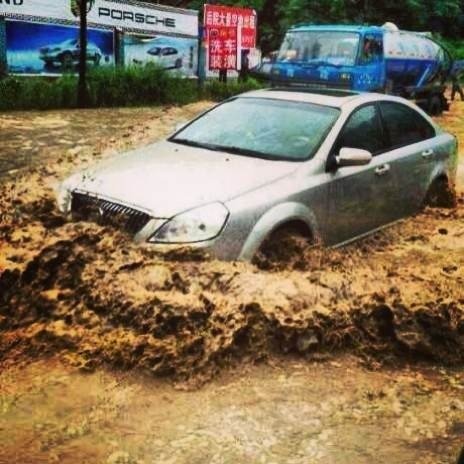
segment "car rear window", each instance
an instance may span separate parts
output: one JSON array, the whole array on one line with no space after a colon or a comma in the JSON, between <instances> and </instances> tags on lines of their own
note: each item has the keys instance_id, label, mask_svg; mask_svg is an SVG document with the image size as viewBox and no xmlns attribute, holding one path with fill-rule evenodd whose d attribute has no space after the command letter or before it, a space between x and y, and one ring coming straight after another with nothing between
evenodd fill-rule
<instances>
[{"instance_id":1,"label":"car rear window","mask_svg":"<svg viewBox=\"0 0 464 464\"><path fill-rule=\"evenodd\" d=\"M381 102L380 106L382 117L387 134L389 143L389 149L392 149L415 143L432 138L436 135L435 129L429 123L422 115L413 109L405 105L394 102Z\"/></svg>"}]
</instances>

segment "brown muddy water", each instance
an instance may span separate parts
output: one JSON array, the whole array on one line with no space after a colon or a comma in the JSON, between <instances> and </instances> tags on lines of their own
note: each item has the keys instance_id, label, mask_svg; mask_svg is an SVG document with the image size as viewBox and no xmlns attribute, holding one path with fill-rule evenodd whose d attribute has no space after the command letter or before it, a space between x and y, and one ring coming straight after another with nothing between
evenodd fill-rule
<instances>
[{"instance_id":1,"label":"brown muddy water","mask_svg":"<svg viewBox=\"0 0 464 464\"><path fill-rule=\"evenodd\" d=\"M187 119L211 105L206 102L179 108L30 113L16 113L0 116L1 163L2 169L0 225L0 462L188 463L193 462L337 463L348 462L452 462L464 440L464 377L464 198L460 192L456 209L430 209L372 237L340 250L312 249L291 264L263 269L245 263L222 263L188 250L162 254L150 247L136 246L119 232L87 223L68 223L55 211L52 188L66 173L117 151L153 141L170 131L177 121ZM440 122L459 136L464 147L464 104L458 102ZM461 169L458 190L464 186Z\"/></svg>"}]
</instances>

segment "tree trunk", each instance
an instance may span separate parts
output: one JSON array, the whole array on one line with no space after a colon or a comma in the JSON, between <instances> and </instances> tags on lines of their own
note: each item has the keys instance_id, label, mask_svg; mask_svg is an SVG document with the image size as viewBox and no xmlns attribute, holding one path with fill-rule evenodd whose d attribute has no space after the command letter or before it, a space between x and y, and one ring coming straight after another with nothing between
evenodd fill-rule
<instances>
[{"instance_id":1,"label":"tree trunk","mask_svg":"<svg viewBox=\"0 0 464 464\"><path fill-rule=\"evenodd\" d=\"M80 45L79 68L78 93L77 100L78 106L84 108L88 106L87 84L86 80L87 72L87 0L80 0L78 1L80 17Z\"/></svg>"}]
</instances>

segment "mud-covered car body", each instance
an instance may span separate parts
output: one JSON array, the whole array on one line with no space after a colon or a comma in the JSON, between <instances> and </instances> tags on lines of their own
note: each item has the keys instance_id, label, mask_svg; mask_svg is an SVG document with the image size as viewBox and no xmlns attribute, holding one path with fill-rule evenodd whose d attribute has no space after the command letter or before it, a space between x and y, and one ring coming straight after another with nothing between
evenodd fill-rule
<instances>
[{"instance_id":1,"label":"mud-covered car body","mask_svg":"<svg viewBox=\"0 0 464 464\"><path fill-rule=\"evenodd\" d=\"M80 44L79 39L69 39L60 43L43 47L39 51L39 58L47 64L47 65L60 64L64 65L73 63L79 60L80 52ZM92 61L96 64L99 64L103 54L99 47L92 42L88 42L87 47L87 60Z\"/></svg>"},{"instance_id":2,"label":"mud-covered car body","mask_svg":"<svg viewBox=\"0 0 464 464\"><path fill-rule=\"evenodd\" d=\"M166 140L131 152L68 178L58 190L58 203L61 211L77 213L85 219L120 219L119 224L134 235L136 241L173 245L186 244L205 248L221 259L251 259L267 238L278 229L297 224L312 237L328 245L340 245L365 235L419 210L432 186L454 183L457 164L457 143L455 137L443 131L425 113L404 99L383 95L324 91L319 93L271 89L247 93L221 104L192 121ZM216 130L220 144L210 143ZM263 146L264 152L245 147Z\"/></svg>"}]
</instances>

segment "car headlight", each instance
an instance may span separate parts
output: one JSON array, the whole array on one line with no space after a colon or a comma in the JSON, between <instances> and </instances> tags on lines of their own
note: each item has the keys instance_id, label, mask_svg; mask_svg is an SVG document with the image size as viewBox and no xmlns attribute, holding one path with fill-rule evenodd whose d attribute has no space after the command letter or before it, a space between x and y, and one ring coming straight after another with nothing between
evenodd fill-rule
<instances>
[{"instance_id":1,"label":"car headlight","mask_svg":"<svg viewBox=\"0 0 464 464\"><path fill-rule=\"evenodd\" d=\"M192 243L210 240L218 236L224 227L228 217L229 213L225 206L220 203L214 203L179 214L164 224L148 241L158 243Z\"/></svg>"},{"instance_id":2,"label":"car headlight","mask_svg":"<svg viewBox=\"0 0 464 464\"><path fill-rule=\"evenodd\" d=\"M60 211L67 214L71 211L71 207L72 195L70 190L68 186L65 182L61 182L56 189L56 200L58 208Z\"/></svg>"},{"instance_id":3,"label":"car headlight","mask_svg":"<svg viewBox=\"0 0 464 464\"><path fill-rule=\"evenodd\" d=\"M78 172L73 174L58 185L55 189L56 199L57 205L60 211L66 214L71 211L72 193L76 188L79 184L82 177L82 173Z\"/></svg>"}]
</instances>

